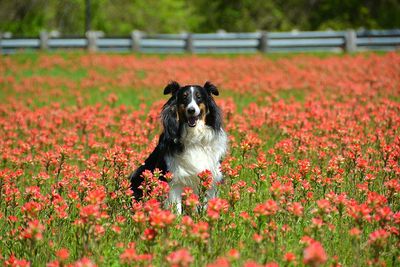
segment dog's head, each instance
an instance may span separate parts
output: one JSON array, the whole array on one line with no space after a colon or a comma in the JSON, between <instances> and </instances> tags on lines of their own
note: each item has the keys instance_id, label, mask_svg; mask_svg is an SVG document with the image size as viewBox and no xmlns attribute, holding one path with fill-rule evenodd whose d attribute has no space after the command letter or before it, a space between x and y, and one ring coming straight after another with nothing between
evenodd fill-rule
<instances>
[{"instance_id":1,"label":"dog's head","mask_svg":"<svg viewBox=\"0 0 400 267\"><path fill-rule=\"evenodd\" d=\"M197 85L190 85L180 86L178 82L172 81L165 87L164 92L165 95L171 94L171 97L164 106L162 112L162 120L164 128L164 133L167 138L174 140L175 143L179 138L179 130L186 125L189 127L196 127L201 119L205 124L215 129L219 129L221 126L221 117L220 112L213 98L213 95L218 96L219 92L216 86L207 81L203 86Z\"/></svg>"},{"instance_id":2,"label":"dog's head","mask_svg":"<svg viewBox=\"0 0 400 267\"><path fill-rule=\"evenodd\" d=\"M195 127L200 119L201 120L206 121L206 116L210 113L210 109L213 104L215 104L213 100L212 95L219 95L219 92L216 86L211 83L207 81L204 86L196 85L187 85L182 87L176 82L172 82L166 86L164 90L164 94L172 94L172 98L174 99L177 118L179 123L186 123L190 127Z\"/></svg>"}]
</instances>

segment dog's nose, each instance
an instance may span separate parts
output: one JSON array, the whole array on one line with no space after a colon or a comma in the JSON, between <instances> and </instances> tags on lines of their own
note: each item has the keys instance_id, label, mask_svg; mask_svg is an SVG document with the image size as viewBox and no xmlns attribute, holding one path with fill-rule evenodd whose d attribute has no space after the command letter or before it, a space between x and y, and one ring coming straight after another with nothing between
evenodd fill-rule
<instances>
[{"instance_id":1,"label":"dog's nose","mask_svg":"<svg viewBox=\"0 0 400 267\"><path fill-rule=\"evenodd\" d=\"M195 108L193 107L189 107L187 110L188 114L193 115L195 112Z\"/></svg>"}]
</instances>

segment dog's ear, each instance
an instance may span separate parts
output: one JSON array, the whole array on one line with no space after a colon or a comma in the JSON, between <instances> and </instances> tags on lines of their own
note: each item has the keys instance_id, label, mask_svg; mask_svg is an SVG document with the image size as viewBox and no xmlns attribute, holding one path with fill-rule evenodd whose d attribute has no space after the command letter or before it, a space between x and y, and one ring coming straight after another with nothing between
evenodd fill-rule
<instances>
[{"instance_id":1,"label":"dog's ear","mask_svg":"<svg viewBox=\"0 0 400 267\"><path fill-rule=\"evenodd\" d=\"M216 86L209 81L207 81L204 85L204 87L210 95L212 94L218 96L219 94L219 92Z\"/></svg>"},{"instance_id":2,"label":"dog's ear","mask_svg":"<svg viewBox=\"0 0 400 267\"><path fill-rule=\"evenodd\" d=\"M165 104L161 113L161 118L164 130L163 133L163 137L164 141L162 145L169 146L168 144L178 143L179 141L179 125L178 116L177 112L176 99L172 98L170 98L170 100Z\"/></svg>"},{"instance_id":3,"label":"dog's ear","mask_svg":"<svg viewBox=\"0 0 400 267\"><path fill-rule=\"evenodd\" d=\"M170 94L174 94L180 87L179 83L175 81L171 81L164 89L164 95Z\"/></svg>"}]
</instances>

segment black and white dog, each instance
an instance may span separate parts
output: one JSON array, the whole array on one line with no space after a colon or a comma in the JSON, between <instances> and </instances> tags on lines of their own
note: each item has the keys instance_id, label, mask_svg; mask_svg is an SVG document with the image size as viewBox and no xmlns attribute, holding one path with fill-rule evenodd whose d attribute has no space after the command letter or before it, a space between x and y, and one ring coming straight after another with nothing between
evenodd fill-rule
<instances>
[{"instance_id":1,"label":"black and white dog","mask_svg":"<svg viewBox=\"0 0 400 267\"><path fill-rule=\"evenodd\" d=\"M216 196L216 184L222 181L222 174L220 170L220 161L227 151L228 139L222 125L222 117L221 112L214 100L212 95L219 95L218 89L208 81L203 86L195 85L187 85L182 87L174 81L165 86L164 95L173 94L162 108L161 116L163 131L159 138L158 144L154 150L141 166L130 175L131 185L135 197L138 201L142 196L143 192L139 187L143 181L142 173L145 169L152 171L157 168L164 174L168 172L172 173L172 179L169 183L170 189L168 202L175 205L180 214L182 210L181 195L184 187L191 187L196 193L199 185L199 179L196 175L203 171L210 170L213 176L213 183L207 194L207 200Z\"/></svg>"}]
</instances>

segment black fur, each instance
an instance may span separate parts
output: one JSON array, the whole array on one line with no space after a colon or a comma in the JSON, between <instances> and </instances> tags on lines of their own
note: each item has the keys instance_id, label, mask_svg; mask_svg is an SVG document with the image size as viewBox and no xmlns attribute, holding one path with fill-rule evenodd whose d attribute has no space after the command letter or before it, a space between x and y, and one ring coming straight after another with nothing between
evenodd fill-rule
<instances>
[{"instance_id":1,"label":"black fur","mask_svg":"<svg viewBox=\"0 0 400 267\"><path fill-rule=\"evenodd\" d=\"M143 181L142 173L146 170L154 171L157 167L162 173L160 179L166 181L163 175L168 172L165 157L167 155L172 156L183 151L184 147L180 141L180 137L184 122L179 120L178 115L178 102L181 101L181 95L177 96L179 92L191 87L191 85L181 87L178 82L172 81L164 88L164 95L171 94L170 98L164 105L161 112L161 119L163 128L163 132L160 136L158 144L154 150L145 161L145 163L132 173L129 178L131 182L131 188L134 193L135 200L140 200L143 196L143 192L139 187ZM212 95L220 95L217 87L208 81L204 85L204 87L194 85L202 94L202 100L208 110L205 119L205 123L216 131L220 130L222 127L222 116L220 110L213 99Z\"/></svg>"},{"instance_id":2,"label":"black fur","mask_svg":"<svg viewBox=\"0 0 400 267\"><path fill-rule=\"evenodd\" d=\"M158 168L164 175L167 171L166 163L163 156L165 153L161 149L160 145L158 145L145 161L146 162L142 165L135 171L131 174L129 178L131 183L131 188L134 194L135 199L140 200L143 196L143 192L139 187L144 180L142 174L145 170L149 170L153 171ZM162 174L160 180L166 181ZM160 135L160 141L163 137L163 135Z\"/></svg>"},{"instance_id":3,"label":"black fur","mask_svg":"<svg viewBox=\"0 0 400 267\"><path fill-rule=\"evenodd\" d=\"M207 91L209 94L213 94L217 96L219 95L219 92L216 86L211 83L212 82L207 81L204 85L204 87Z\"/></svg>"},{"instance_id":4,"label":"black fur","mask_svg":"<svg viewBox=\"0 0 400 267\"><path fill-rule=\"evenodd\" d=\"M209 112L206 117L206 125L208 125L212 127L216 131L222 128L222 116L221 111L217 105L212 97L213 96L210 96L209 107L208 105Z\"/></svg>"},{"instance_id":5,"label":"black fur","mask_svg":"<svg viewBox=\"0 0 400 267\"><path fill-rule=\"evenodd\" d=\"M166 153L170 153L174 152L180 148L179 136L180 134L180 126L178 121L177 106L176 96L174 94L167 102L163 107L161 114L161 118L163 129L163 133L160 137L159 143L160 149Z\"/></svg>"},{"instance_id":6,"label":"black fur","mask_svg":"<svg viewBox=\"0 0 400 267\"><path fill-rule=\"evenodd\" d=\"M171 81L164 89L164 95L170 94L170 93L174 94L178 91L180 87L179 83L175 81Z\"/></svg>"}]
</instances>

